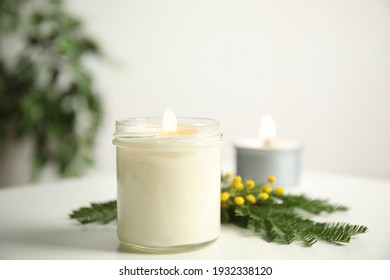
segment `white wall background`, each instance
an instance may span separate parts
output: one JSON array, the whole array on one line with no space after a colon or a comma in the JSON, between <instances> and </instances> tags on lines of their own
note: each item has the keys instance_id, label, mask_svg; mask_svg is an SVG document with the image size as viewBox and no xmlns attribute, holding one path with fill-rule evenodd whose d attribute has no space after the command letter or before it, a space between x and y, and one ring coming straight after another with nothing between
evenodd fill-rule
<instances>
[{"instance_id":1,"label":"white wall background","mask_svg":"<svg viewBox=\"0 0 390 280\"><path fill-rule=\"evenodd\" d=\"M194 0L67 0L68 8L84 19L87 31L97 39L106 55L105 60L89 62L96 76L96 85L104 100L106 115L97 143L97 164L94 171L115 172L115 149L111 143L116 119L139 116L161 115L167 106L171 106L178 115L197 116L216 118L222 122L226 141L223 150L223 161L234 161L233 141L248 136L256 137L261 117L267 113L274 116L281 136L305 140L304 167L308 169L390 178L390 1L378 0Z\"/></svg>"}]
</instances>

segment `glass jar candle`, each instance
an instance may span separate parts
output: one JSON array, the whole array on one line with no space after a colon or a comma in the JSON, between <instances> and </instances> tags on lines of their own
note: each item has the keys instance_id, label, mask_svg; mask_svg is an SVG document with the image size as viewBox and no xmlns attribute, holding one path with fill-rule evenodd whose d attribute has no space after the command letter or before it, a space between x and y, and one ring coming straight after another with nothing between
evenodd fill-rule
<instances>
[{"instance_id":1,"label":"glass jar candle","mask_svg":"<svg viewBox=\"0 0 390 280\"><path fill-rule=\"evenodd\" d=\"M165 252L184 251L210 243L218 238L220 230L220 149L222 141L222 136L219 122L211 119L197 118L178 118L167 124L162 118L135 118L117 121L113 142L116 146L117 166L117 208L118 212L117 231L118 238L123 245L133 250L140 250L146 252Z\"/></svg>"}]
</instances>

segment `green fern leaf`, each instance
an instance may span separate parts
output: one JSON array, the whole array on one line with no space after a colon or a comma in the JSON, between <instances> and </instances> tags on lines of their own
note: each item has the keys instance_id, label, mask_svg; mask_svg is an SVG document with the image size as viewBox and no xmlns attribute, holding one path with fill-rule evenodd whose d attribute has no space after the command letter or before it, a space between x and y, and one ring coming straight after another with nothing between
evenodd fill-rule
<instances>
[{"instance_id":1,"label":"green fern leaf","mask_svg":"<svg viewBox=\"0 0 390 280\"><path fill-rule=\"evenodd\" d=\"M110 201L103 203L92 203L90 207L83 207L73 211L69 215L70 218L75 219L81 223L84 224L96 222L106 224L116 219L117 215L116 201Z\"/></svg>"},{"instance_id":2,"label":"green fern leaf","mask_svg":"<svg viewBox=\"0 0 390 280\"><path fill-rule=\"evenodd\" d=\"M324 212L330 213L338 211L345 211L349 209L344 206L330 204L328 200L311 199L303 195L279 195L273 194L276 198L282 201L284 206L290 208L298 208L306 211L310 213L317 214Z\"/></svg>"},{"instance_id":3,"label":"green fern leaf","mask_svg":"<svg viewBox=\"0 0 390 280\"><path fill-rule=\"evenodd\" d=\"M236 223L240 223L242 227L246 223L246 227L259 235L264 240L268 242L277 242L283 244L289 244L295 241L301 241L304 246L311 246L319 240L322 240L336 244L341 244L348 243L353 235L366 232L368 227L341 223L319 223L303 217L294 211L294 208L288 207L282 204L260 204L256 205L245 205L240 207L236 207L234 212L235 216L232 220Z\"/></svg>"}]
</instances>

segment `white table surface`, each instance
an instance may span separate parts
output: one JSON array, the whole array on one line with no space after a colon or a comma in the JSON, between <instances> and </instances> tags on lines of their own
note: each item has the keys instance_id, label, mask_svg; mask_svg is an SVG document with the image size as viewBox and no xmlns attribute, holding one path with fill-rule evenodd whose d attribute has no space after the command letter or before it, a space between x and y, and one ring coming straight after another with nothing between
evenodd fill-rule
<instances>
[{"instance_id":1,"label":"white table surface","mask_svg":"<svg viewBox=\"0 0 390 280\"><path fill-rule=\"evenodd\" d=\"M338 246L323 242L318 242L310 248L303 247L299 242L289 245L281 245L264 241L247 230L230 225L222 227L220 238L214 243L199 250L185 253L153 255L124 252L118 246L115 223L107 225L81 225L67 217L71 210L87 205L91 202L100 202L116 198L116 180L114 174L93 176L51 183L45 183L0 189L0 259L171 259L295 259L390 259L390 181L371 178L357 177L315 172L305 172L298 187L286 189L290 192L304 193L314 198L328 199L332 202L342 204L351 207L349 211L313 217L316 221L341 221L368 226L370 232L354 237L348 245Z\"/></svg>"}]
</instances>

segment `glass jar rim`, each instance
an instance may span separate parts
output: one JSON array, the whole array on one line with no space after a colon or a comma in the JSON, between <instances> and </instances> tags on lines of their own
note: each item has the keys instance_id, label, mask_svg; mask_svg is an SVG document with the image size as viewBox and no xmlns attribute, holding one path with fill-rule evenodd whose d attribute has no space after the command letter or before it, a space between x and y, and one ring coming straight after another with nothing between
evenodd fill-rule
<instances>
[{"instance_id":1,"label":"glass jar rim","mask_svg":"<svg viewBox=\"0 0 390 280\"><path fill-rule=\"evenodd\" d=\"M116 146L123 145L125 141L130 144L136 144L143 145L155 143L164 144L174 143L177 144L184 144L203 145L222 142L222 136L220 122L217 120L209 118L193 117L185 117L177 116L177 133L165 133L163 130L162 121L162 117L141 117L122 119L116 121L116 129L113 142Z\"/></svg>"}]
</instances>

